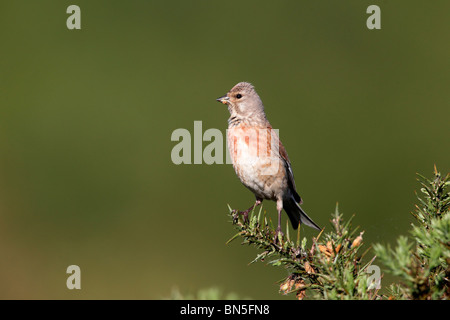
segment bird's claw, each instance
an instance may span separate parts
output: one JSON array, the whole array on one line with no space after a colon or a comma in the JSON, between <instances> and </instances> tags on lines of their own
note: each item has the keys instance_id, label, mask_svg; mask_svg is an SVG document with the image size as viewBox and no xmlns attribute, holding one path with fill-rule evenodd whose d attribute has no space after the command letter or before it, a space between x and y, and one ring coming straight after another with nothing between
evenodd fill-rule
<instances>
[{"instance_id":1,"label":"bird's claw","mask_svg":"<svg viewBox=\"0 0 450 320\"><path fill-rule=\"evenodd\" d=\"M275 243L281 242L281 240L284 236L284 233L282 232L280 227L279 226L276 230L275 235Z\"/></svg>"},{"instance_id":2,"label":"bird's claw","mask_svg":"<svg viewBox=\"0 0 450 320\"><path fill-rule=\"evenodd\" d=\"M243 217L243 221L244 223L248 222L248 211L239 211L235 209L235 210L232 211L233 222L237 222L239 218L240 215L244 216Z\"/></svg>"},{"instance_id":3,"label":"bird's claw","mask_svg":"<svg viewBox=\"0 0 450 320\"><path fill-rule=\"evenodd\" d=\"M242 214L241 211L235 209L235 210L232 211L232 216L234 224L235 223L238 221L240 215Z\"/></svg>"}]
</instances>

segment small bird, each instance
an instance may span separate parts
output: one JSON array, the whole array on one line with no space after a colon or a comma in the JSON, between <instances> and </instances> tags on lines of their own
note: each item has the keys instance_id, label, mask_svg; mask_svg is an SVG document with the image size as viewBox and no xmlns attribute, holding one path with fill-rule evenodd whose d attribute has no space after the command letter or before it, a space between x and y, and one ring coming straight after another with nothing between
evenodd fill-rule
<instances>
[{"instance_id":1,"label":"small bird","mask_svg":"<svg viewBox=\"0 0 450 320\"><path fill-rule=\"evenodd\" d=\"M293 173L288 155L276 132L272 127L266 117L263 104L253 85L247 82L239 82L225 95L216 100L228 106L230 116L228 120L227 141L231 159L236 173L242 183L255 194L256 201L249 209L237 213L243 215L246 221L248 217L248 213L261 203L264 199L276 201L278 220L277 234L281 232L281 213L284 208L294 229L301 223L318 230L322 229L303 211L300 205L303 201L297 192Z\"/></svg>"}]
</instances>

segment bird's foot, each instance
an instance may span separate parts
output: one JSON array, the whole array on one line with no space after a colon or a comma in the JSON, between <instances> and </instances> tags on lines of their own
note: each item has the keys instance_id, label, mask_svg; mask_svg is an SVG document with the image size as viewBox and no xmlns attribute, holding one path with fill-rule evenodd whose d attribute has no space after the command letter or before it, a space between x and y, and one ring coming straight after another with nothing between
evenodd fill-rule
<instances>
[{"instance_id":1,"label":"bird's foot","mask_svg":"<svg viewBox=\"0 0 450 320\"><path fill-rule=\"evenodd\" d=\"M275 240L274 238L275 243L281 242L281 240L284 236L284 234L281 230L281 227L277 227L276 231L275 232Z\"/></svg>"},{"instance_id":2,"label":"bird's foot","mask_svg":"<svg viewBox=\"0 0 450 320\"><path fill-rule=\"evenodd\" d=\"M239 216L243 216L243 223L248 222L248 215L249 211L247 210L243 211L233 210L232 212L233 222L237 222L239 218Z\"/></svg>"},{"instance_id":3,"label":"bird's foot","mask_svg":"<svg viewBox=\"0 0 450 320\"><path fill-rule=\"evenodd\" d=\"M257 199L255 203L251 207L244 211L233 210L232 212L233 216L233 222L237 222L239 215L242 215L243 217L243 222L245 223L249 222L248 216L249 214L253 209L261 204L262 200L258 199Z\"/></svg>"}]
</instances>

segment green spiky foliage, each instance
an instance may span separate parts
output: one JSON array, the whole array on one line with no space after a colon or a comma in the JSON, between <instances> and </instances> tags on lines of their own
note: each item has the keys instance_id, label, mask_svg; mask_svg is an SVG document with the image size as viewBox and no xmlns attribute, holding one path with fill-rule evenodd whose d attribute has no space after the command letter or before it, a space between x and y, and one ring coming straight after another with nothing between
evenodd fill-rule
<instances>
[{"instance_id":1,"label":"green spiky foliage","mask_svg":"<svg viewBox=\"0 0 450 320\"><path fill-rule=\"evenodd\" d=\"M244 221L241 217L236 217L230 207L230 217L232 217L233 225L238 229L238 233L227 242L231 242L237 238L243 238L243 244L255 246L261 252L250 262L265 261L271 265L285 268L289 273L288 277L280 281L280 294L295 294L298 299L310 298L315 299L375 299L377 295L377 285L368 269L374 258L363 264L365 252L361 254L363 232L357 232L359 228L352 228L351 219L345 222L336 205L336 209L332 216L331 222L332 228L327 232L322 230L318 236L312 239L311 246L307 245L307 238L300 239L299 229L296 237L291 236L287 226L285 235L276 233L274 228L262 208L257 212L253 211L249 216L248 220Z\"/></svg>"},{"instance_id":2,"label":"green spiky foliage","mask_svg":"<svg viewBox=\"0 0 450 320\"><path fill-rule=\"evenodd\" d=\"M444 178L435 167L433 179L418 175L418 180L421 185L420 194L413 215L416 221L412 226L410 237L399 236L393 249L390 245L374 244L374 251L377 258L393 276L397 277L398 281L388 287L387 294L379 294L381 276L375 272L379 267L373 264L375 257L366 258L369 248L361 253L363 232L358 232L358 228L353 228L351 222L353 217L345 221L337 206L332 216L330 230L322 230L317 237L313 237L309 246L306 238L301 239L299 232L294 240L286 226L286 234L278 234L262 208L257 212L253 211L245 221L230 208L230 217L238 232L229 242L241 237L242 243L256 247L260 251L251 262L264 261L271 265L287 269L289 273L288 277L280 281L280 293L285 294L295 293L298 299L310 298L319 299L450 299L449 283L450 275L450 194L448 190L450 179L448 173Z\"/></svg>"},{"instance_id":3,"label":"green spiky foliage","mask_svg":"<svg viewBox=\"0 0 450 320\"><path fill-rule=\"evenodd\" d=\"M450 299L450 293L449 281L450 277L450 193L448 189L450 182L448 173L444 178L435 167L433 180L418 174L418 180L421 185L421 195L417 195L418 202L413 213L417 224L412 224L411 239L405 236L400 236L394 249L387 245L378 244L374 245L375 252L388 271L399 279L398 283L390 285L388 299Z\"/></svg>"}]
</instances>

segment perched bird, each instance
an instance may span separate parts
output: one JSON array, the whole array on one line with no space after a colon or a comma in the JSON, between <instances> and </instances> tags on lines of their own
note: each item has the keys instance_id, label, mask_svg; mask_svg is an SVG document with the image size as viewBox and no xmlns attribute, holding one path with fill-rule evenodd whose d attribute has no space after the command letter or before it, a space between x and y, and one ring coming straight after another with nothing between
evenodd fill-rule
<instances>
[{"instance_id":1,"label":"perched bird","mask_svg":"<svg viewBox=\"0 0 450 320\"><path fill-rule=\"evenodd\" d=\"M281 213L284 208L294 229L301 223L313 228L320 230L319 226L306 214L300 206L302 202L301 197L298 195L290 162L287 153L276 132L272 127L266 117L263 104L252 84L245 82L239 82L225 95L215 100L227 105L230 115L228 122L227 139L231 160L236 173L243 184L256 195L256 202L249 209L238 213L243 215L244 219L248 219L248 213L261 203L264 199L276 201L278 214L278 222L277 233L281 233Z\"/></svg>"}]
</instances>

